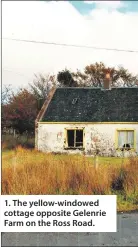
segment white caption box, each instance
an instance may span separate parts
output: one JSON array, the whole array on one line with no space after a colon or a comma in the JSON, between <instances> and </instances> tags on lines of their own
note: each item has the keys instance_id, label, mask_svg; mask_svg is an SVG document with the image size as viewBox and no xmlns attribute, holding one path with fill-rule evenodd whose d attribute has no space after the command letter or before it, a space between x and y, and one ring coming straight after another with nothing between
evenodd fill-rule
<instances>
[{"instance_id":1,"label":"white caption box","mask_svg":"<svg viewBox=\"0 0 138 247\"><path fill-rule=\"evenodd\" d=\"M1 232L116 232L117 223L116 210L116 195L54 195L49 195L33 196L35 195L16 196L12 195L8 196L3 195L1 198L1 218L0 222L1 226Z\"/></svg>"}]
</instances>

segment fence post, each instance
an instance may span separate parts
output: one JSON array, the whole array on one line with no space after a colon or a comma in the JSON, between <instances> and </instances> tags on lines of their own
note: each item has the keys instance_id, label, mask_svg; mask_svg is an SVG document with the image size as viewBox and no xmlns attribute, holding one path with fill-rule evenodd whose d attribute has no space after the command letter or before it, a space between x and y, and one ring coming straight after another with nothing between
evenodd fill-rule
<instances>
[{"instance_id":1,"label":"fence post","mask_svg":"<svg viewBox=\"0 0 138 247\"><path fill-rule=\"evenodd\" d=\"M16 136L16 130L14 128L14 139Z\"/></svg>"},{"instance_id":2,"label":"fence post","mask_svg":"<svg viewBox=\"0 0 138 247\"><path fill-rule=\"evenodd\" d=\"M98 169L99 163L98 155L96 154L94 158L94 165L95 169Z\"/></svg>"}]
</instances>

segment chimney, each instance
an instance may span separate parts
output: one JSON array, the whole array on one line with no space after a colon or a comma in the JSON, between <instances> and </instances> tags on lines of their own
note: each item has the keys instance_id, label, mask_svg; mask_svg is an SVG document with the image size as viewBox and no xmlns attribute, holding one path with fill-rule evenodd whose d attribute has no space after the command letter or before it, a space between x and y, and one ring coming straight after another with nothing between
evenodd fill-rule
<instances>
[{"instance_id":1,"label":"chimney","mask_svg":"<svg viewBox=\"0 0 138 247\"><path fill-rule=\"evenodd\" d=\"M105 75L103 88L106 90L112 89L111 88L111 78L110 71L109 70L105 72Z\"/></svg>"}]
</instances>

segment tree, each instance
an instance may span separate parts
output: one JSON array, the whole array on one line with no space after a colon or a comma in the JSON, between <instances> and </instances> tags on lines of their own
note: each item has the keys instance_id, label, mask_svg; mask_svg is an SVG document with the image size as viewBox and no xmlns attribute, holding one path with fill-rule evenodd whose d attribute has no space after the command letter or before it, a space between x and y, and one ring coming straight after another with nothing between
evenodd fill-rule
<instances>
[{"instance_id":1,"label":"tree","mask_svg":"<svg viewBox=\"0 0 138 247\"><path fill-rule=\"evenodd\" d=\"M4 121L7 126L7 127L11 127L14 129L15 129L21 134L26 131L27 132L34 131L34 122L37 115L36 99L35 99L34 95L25 89L21 89L17 94L12 96L8 104L5 104L3 111L3 119L6 121Z\"/></svg>"},{"instance_id":2,"label":"tree","mask_svg":"<svg viewBox=\"0 0 138 247\"><path fill-rule=\"evenodd\" d=\"M74 79L72 74L69 70L65 69L65 70L60 71L62 72L58 72L57 79L58 83L59 81L59 86L66 87L77 87L78 85L78 84Z\"/></svg>"},{"instance_id":3,"label":"tree","mask_svg":"<svg viewBox=\"0 0 138 247\"><path fill-rule=\"evenodd\" d=\"M11 95L12 97L13 91L10 84L8 85L3 85L2 92L2 105L4 105L8 103L10 99Z\"/></svg>"},{"instance_id":4,"label":"tree","mask_svg":"<svg viewBox=\"0 0 138 247\"><path fill-rule=\"evenodd\" d=\"M40 110L45 100L46 99L51 88L56 85L55 78L55 76L51 76L48 74L44 76L45 75L40 74L39 75L35 75L35 78L32 84L29 84L31 91L32 95L33 94L37 101L37 109Z\"/></svg>"},{"instance_id":5,"label":"tree","mask_svg":"<svg viewBox=\"0 0 138 247\"><path fill-rule=\"evenodd\" d=\"M136 86L137 88L138 84L137 85L138 81L138 75L135 76L126 69L124 67L120 66L117 70L114 70L114 72L112 76L113 80L113 85L114 85L118 84L116 82L120 79L124 80L123 81L123 85L129 87Z\"/></svg>"},{"instance_id":6,"label":"tree","mask_svg":"<svg viewBox=\"0 0 138 247\"><path fill-rule=\"evenodd\" d=\"M8 85L3 85L2 91L2 95L0 96L2 96L1 101L1 114L2 112L1 117L1 127L3 131L3 128L8 126L9 124L9 122L7 118L6 120L5 114L4 114L7 108L7 105L10 100L11 96L12 98L13 92L13 91L10 84Z\"/></svg>"},{"instance_id":7,"label":"tree","mask_svg":"<svg viewBox=\"0 0 138 247\"><path fill-rule=\"evenodd\" d=\"M106 67L104 63L100 62L101 63L96 63L86 66L83 73L78 70L76 73L73 73L73 78L78 82L79 86L81 86L102 87L103 85L103 79L104 81L106 71L109 71L111 76L111 80L112 82L111 86L116 86L114 87L120 86L124 86L128 87L137 86L138 78L138 76L133 76L130 72L129 74L128 70L123 68L124 67L119 67L116 69L113 67Z\"/></svg>"}]
</instances>

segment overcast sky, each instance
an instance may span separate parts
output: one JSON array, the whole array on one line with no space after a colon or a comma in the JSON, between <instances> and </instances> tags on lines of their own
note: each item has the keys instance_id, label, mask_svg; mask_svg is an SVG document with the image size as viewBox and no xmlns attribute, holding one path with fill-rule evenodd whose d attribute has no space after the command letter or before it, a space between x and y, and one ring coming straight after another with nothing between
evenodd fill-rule
<instances>
[{"instance_id":1,"label":"overcast sky","mask_svg":"<svg viewBox=\"0 0 138 247\"><path fill-rule=\"evenodd\" d=\"M2 4L2 38L15 38L20 39L41 41L62 43L110 48L134 50L138 50L138 2L132 1L107 1L103 2L85 1L68 1L64 2L50 1L4 1ZM2 62L3 84L10 84L15 88L21 86L25 86L34 79L34 74L43 73L43 74L50 73L56 73L60 70L67 68L75 71L77 69L82 69L88 64L101 61L110 66L117 66L122 65L135 74L138 74L138 53L131 53L107 51L81 48L67 47L39 44L19 42L2 39Z\"/></svg>"}]
</instances>

